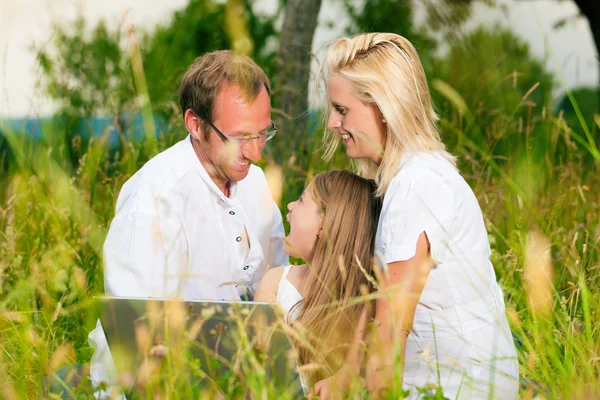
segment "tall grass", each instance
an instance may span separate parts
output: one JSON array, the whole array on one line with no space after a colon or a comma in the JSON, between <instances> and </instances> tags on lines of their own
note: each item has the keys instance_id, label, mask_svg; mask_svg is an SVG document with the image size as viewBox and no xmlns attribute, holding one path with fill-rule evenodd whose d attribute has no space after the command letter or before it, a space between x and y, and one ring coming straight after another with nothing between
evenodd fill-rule
<instances>
[{"instance_id":1,"label":"tall grass","mask_svg":"<svg viewBox=\"0 0 600 400\"><path fill-rule=\"evenodd\" d=\"M599 284L600 198L598 162L583 146L574 144L570 130L548 113L524 121L524 126L532 126L529 148L523 131L504 133L527 148L516 157L509 153L492 157L464 131L446 118L442 123L463 137L462 144L450 150L460 156L460 169L477 194L485 216L493 252L492 259L507 300L507 307L513 330L520 340L519 356L522 376L530 380L522 396L526 398L539 393L538 383L548 398L591 398L600 395ZM80 137L52 132L40 141L33 142L21 134L8 131L5 136L12 154L2 172L3 189L0 195L0 267L2 274L0 321L0 389L4 398L34 398L40 393L42 377L50 375L66 362L88 363L92 352L85 341L96 320L90 297L102 293L101 245L113 212L116 196L122 184L151 154L145 141L123 140L118 153L110 153L105 136L92 139L79 150ZM342 153L332 164L324 165L316 153L309 175L314 171L348 166ZM180 130L173 130L158 143L160 151L183 135ZM66 148L76 148L76 165L67 165Z\"/></svg>"}]
</instances>

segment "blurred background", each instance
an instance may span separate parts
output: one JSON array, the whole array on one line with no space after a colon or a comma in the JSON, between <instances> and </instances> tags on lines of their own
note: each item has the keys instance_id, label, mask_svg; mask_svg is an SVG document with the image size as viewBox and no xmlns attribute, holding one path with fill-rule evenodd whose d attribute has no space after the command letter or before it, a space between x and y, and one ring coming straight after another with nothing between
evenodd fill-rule
<instances>
[{"instance_id":1,"label":"blurred background","mask_svg":"<svg viewBox=\"0 0 600 400\"><path fill-rule=\"evenodd\" d=\"M78 18L84 18L90 28L102 21L113 31L130 24L151 34L156 33L160 26L172 24L174 13L185 10L188 0L174 0L169 2L132 0L107 0L100 3L87 0L28 0L17 2L2 0L0 10L0 59L2 63L0 82L0 116L4 118L19 118L51 115L59 106L35 89L39 78L34 49L46 46L51 42L55 25L64 26L73 25ZM489 26L495 24L512 32L528 46L532 55L540 60L546 69L556 77L563 76L566 85L570 88L595 88L598 83L598 67L596 47L590 26L599 22L593 20L596 15L584 16L573 0L498 0L493 2L472 1L470 13L457 30L470 31L479 26ZM364 1L351 1L336 0L322 2L317 19L317 25L311 48L317 55L326 43L348 32L353 20L347 9L347 2L358 8ZM281 29L282 17L277 0L257 0L250 2L253 13L260 16L280 16L276 28ZM414 2L410 25L426 25L426 8L424 3ZM440 40L438 54L448 50L447 40ZM397 31L405 33L409 30L399 18ZM555 95L559 96L566 90L560 86L555 89ZM372 20L371 25L375 29L378 23Z\"/></svg>"},{"instance_id":2,"label":"blurred background","mask_svg":"<svg viewBox=\"0 0 600 400\"><path fill-rule=\"evenodd\" d=\"M0 385L4 398L36 397L40 381L68 363L88 364L92 351L87 344L87 333L95 324L91 295L103 293L102 245L121 185L151 157L186 136L176 95L181 75L196 57L208 51L227 48L252 56L270 77L273 87L273 117L281 131L268 145L260 164L275 181L271 184L282 209L302 191L305 181L318 171L352 167L342 151L327 165L320 157L319 142L323 128L323 104L317 69L327 44L340 36L372 31L396 32L411 40L419 52L440 118L439 130L450 151L459 157L459 168L476 193L484 213L498 279L504 291L521 362L523 397L600 398L599 380L600 372L600 263L598 253L600 238L599 140L600 124L600 7L597 0L174 0L167 2L152 0L25 0L18 2L0 0L0 345Z\"/></svg>"}]
</instances>

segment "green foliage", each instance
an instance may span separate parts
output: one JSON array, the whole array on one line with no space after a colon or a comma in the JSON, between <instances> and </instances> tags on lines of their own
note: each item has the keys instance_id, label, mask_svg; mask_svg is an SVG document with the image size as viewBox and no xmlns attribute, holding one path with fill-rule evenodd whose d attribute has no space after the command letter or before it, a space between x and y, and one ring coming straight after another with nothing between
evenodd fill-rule
<instances>
[{"instance_id":1,"label":"green foliage","mask_svg":"<svg viewBox=\"0 0 600 400\"><path fill-rule=\"evenodd\" d=\"M51 43L37 50L37 57L42 73L42 90L60 104L61 113L70 117L86 118L98 115L114 115L118 123L123 123L124 115L140 112L140 106L131 65L131 48L138 40L132 27L118 27L112 31L108 29L105 22L101 21L91 32L84 18L80 15L72 27L57 25ZM175 116L179 117L178 86L182 75L195 58L209 51L231 48L231 40L225 26L225 3L209 0L191 0L183 9L175 11L169 22L148 32L142 32L139 39L144 73L148 88L148 94L155 113L168 120ZM253 13L250 0L243 2L254 51L251 55L271 77L275 70L275 49L272 42L278 33L275 27L276 16L260 16ZM121 126L122 130L127 130L128 126Z\"/></svg>"},{"instance_id":2,"label":"green foliage","mask_svg":"<svg viewBox=\"0 0 600 400\"><path fill-rule=\"evenodd\" d=\"M346 34L351 35L366 32L389 32L398 34L403 36L412 42L420 53L425 56L423 62L426 66L437 45L430 32L423 27L418 27L414 25L413 4L409 1L401 1L379 0L365 2L359 7L351 0L344 0L344 4L349 14L351 22L350 26L346 30Z\"/></svg>"},{"instance_id":3,"label":"green foliage","mask_svg":"<svg viewBox=\"0 0 600 400\"><path fill-rule=\"evenodd\" d=\"M598 137L598 132L600 131L600 127L596 121L600 121L595 116L600 108L600 90L583 87L572 90L572 95L581 112L583 119L592 132L592 137ZM556 108L557 112L563 111L565 123L571 128L583 134L581 127L581 123L576 113L574 105L566 93L557 101Z\"/></svg>"},{"instance_id":4,"label":"green foliage","mask_svg":"<svg viewBox=\"0 0 600 400\"><path fill-rule=\"evenodd\" d=\"M520 38L510 31L498 26L480 27L451 43L448 53L432 66L432 70L428 71L431 78L438 78L450 83L464 98L469 108L480 118L486 118L480 122L491 122L499 112L506 110L512 114L523 114L524 97L532 88L536 89L525 100L535 106L546 107L550 105L553 79L543 66L542 62L535 59L530 53L528 45Z\"/></svg>"},{"instance_id":5,"label":"green foliage","mask_svg":"<svg viewBox=\"0 0 600 400\"><path fill-rule=\"evenodd\" d=\"M39 49L37 53L38 64L43 75L42 89L59 104L62 113L72 117L88 117L99 114L120 115L132 108L135 98L135 92L132 82L132 74L128 55L121 49L121 35L119 31L110 32L103 20L90 33L84 17L80 15L72 26L56 25L54 35L51 42L52 46Z\"/></svg>"},{"instance_id":6,"label":"green foliage","mask_svg":"<svg viewBox=\"0 0 600 400\"><path fill-rule=\"evenodd\" d=\"M432 88L434 103L444 118L441 124L441 133L451 150L469 143L488 156L527 155L537 158L536 162L557 162L566 156L565 152L556 147L556 136L559 130L550 117L553 79L545 70L541 62L532 57L526 43L509 31L498 27L480 27L451 43L447 55L435 60L427 72ZM457 107L448 97L448 88L460 94L461 106ZM469 147L467 152L472 153L473 148ZM540 159L549 156L548 161Z\"/></svg>"},{"instance_id":7,"label":"green foliage","mask_svg":"<svg viewBox=\"0 0 600 400\"><path fill-rule=\"evenodd\" d=\"M186 7L175 12L169 23L158 27L154 31L145 34L142 46L144 65L150 98L156 111L168 117L175 115L179 116L178 89L181 76L196 57L210 51L232 48L232 44L226 28L225 17L225 3L202 0L191 0ZM272 78L275 68L274 49L269 40L275 38L277 33L274 23L275 16L266 17L256 15L252 10L250 1L244 1L249 32L254 46L252 56L257 62Z\"/></svg>"}]
</instances>

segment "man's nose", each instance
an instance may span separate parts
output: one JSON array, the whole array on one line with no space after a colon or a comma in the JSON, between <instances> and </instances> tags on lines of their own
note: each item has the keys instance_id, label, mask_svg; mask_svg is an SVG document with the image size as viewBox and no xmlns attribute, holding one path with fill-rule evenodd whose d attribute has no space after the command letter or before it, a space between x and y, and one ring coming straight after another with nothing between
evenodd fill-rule
<instances>
[{"instance_id":1,"label":"man's nose","mask_svg":"<svg viewBox=\"0 0 600 400\"><path fill-rule=\"evenodd\" d=\"M262 150L259 144L257 139L252 139L247 142L243 149L242 153L244 157L252 162L258 162L262 158L261 151Z\"/></svg>"}]
</instances>

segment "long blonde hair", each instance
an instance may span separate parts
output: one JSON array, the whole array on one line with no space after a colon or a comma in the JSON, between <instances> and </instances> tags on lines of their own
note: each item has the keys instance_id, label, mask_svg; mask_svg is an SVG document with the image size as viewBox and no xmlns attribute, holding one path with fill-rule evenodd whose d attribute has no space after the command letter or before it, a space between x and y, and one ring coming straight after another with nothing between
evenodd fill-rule
<instances>
[{"instance_id":1,"label":"long blonde hair","mask_svg":"<svg viewBox=\"0 0 600 400\"><path fill-rule=\"evenodd\" d=\"M356 164L359 174L375 180L378 185L377 196L384 195L392 179L400 169L400 159L405 151L438 151L455 166L455 157L446 151L436 126L438 118L433 108L427 80L417 52L411 43L400 35L389 33L367 33L348 38L339 39L330 46L322 63L320 76L324 76L325 66L328 74L338 73L350 82L354 93L363 103L376 105L386 121L387 135L382 160L379 166L369 160L364 159L358 160ZM339 143L339 137L334 132L326 130L324 138L325 158L330 159ZM328 103L327 116L332 107Z\"/></svg>"},{"instance_id":2,"label":"long blonde hair","mask_svg":"<svg viewBox=\"0 0 600 400\"><path fill-rule=\"evenodd\" d=\"M304 299L295 306L300 307L300 311L295 323L305 335L307 343L298 345L300 363L318 365L318 368L310 373L312 379L318 380L328 376L340 367L344 361L347 350L364 305L359 299L361 295L370 292L372 288L368 278L372 270L375 236L382 205L382 199L375 196L376 184L373 180L366 179L344 169L317 174L309 186L310 193L319 208L319 212L322 218L322 229L316 241L312 259L307 263L308 275L304 284Z\"/></svg>"}]
</instances>

